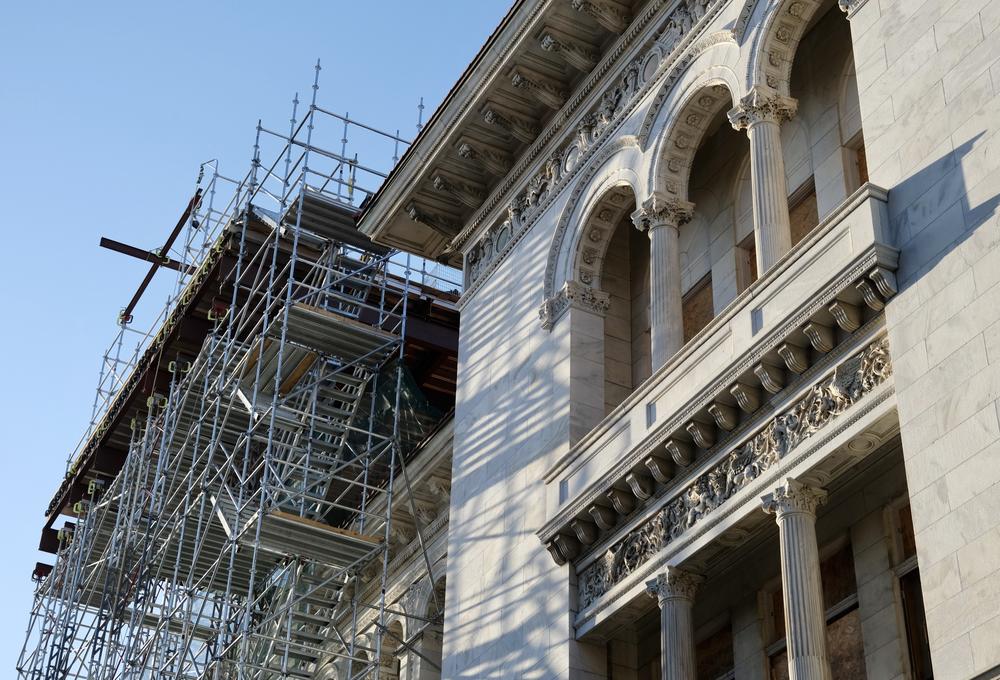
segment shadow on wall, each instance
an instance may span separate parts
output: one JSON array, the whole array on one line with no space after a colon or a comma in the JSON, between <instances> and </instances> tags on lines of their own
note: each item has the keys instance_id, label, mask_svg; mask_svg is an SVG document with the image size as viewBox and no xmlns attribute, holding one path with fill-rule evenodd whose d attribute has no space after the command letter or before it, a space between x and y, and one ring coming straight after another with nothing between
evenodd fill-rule
<instances>
[{"instance_id":1,"label":"shadow on wall","mask_svg":"<svg viewBox=\"0 0 1000 680\"><path fill-rule=\"evenodd\" d=\"M976 148L976 144L987 132L982 131L943 156L902 180L891 189L889 195L890 228L894 243L901 251L899 270L897 274L901 290L907 288L940 263L943 258L973 236L988 237L990 232L979 233L979 229L995 214L1000 201L1000 194L994 195L974 206L969 204L969 192L971 188L966 186L963 166L965 162L974 162L974 154L988 154L988 143ZM992 239L983 242L982 252L988 250L986 243L993 239L1000 245L1000 233L995 233Z\"/></svg>"},{"instance_id":2,"label":"shadow on wall","mask_svg":"<svg viewBox=\"0 0 1000 680\"><path fill-rule=\"evenodd\" d=\"M500 267L463 312L450 525L445 627L445 654L442 676L456 679L554 677L563 673L564 660L560 656L572 635L569 567L556 567L534 534L543 520L541 477L552 453L569 435L559 396L569 390L553 364L560 353L538 326L537 305L542 298L545 258L526 255L546 242L537 231L517 245L518 268L510 264Z\"/></svg>"}]
</instances>

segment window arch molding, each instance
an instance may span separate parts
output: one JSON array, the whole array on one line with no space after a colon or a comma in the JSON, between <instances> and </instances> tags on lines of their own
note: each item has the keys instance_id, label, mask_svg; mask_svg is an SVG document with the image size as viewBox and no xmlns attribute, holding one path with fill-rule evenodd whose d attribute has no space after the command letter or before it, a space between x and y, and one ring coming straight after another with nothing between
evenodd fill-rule
<instances>
[{"instance_id":1,"label":"window arch molding","mask_svg":"<svg viewBox=\"0 0 1000 680\"><path fill-rule=\"evenodd\" d=\"M749 24L758 27L752 40L748 58L745 85L747 92L756 86L767 86L785 97L790 96L790 81L792 68L799 43L817 12L823 4L820 0L782 0L776 3L758 2Z\"/></svg>"},{"instance_id":2,"label":"window arch molding","mask_svg":"<svg viewBox=\"0 0 1000 680\"><path fill-rule=\"evenodd\" d=\"M599 264L595 260L588 264L586 259L593 259L584 249L600 253L602 258L611 232L604 234L600 242L587 242L588 222L598 216L611 191L627 187L635 197L641 197L641 189L645 184L647 161L633 136L623 136L609 143L596 155L582 172L558 220L549 251L544 282L544 299L539 314L544 328L551 329L562 310L555 309L567 283L581 284L588 288L599 281L599 277L592 277L589 285L580 281L581 264L590 272L599 271ZM636 199L632 199L630 210L635 210ZM619 216L625 211L622 207Z\"/></svg>"},{"instance_id":3,"label":"window arch molding","mask_svg":"<svg viewBox=\"0 0 1000 680\"><path fill-rule=\"evenodd\" d=\"M639 135L640 146L645 150L658 143L672 119L672 112L676 108L678 99L695 83L706 78L716 78L722 83L726 84L733 93L742 93L741 80L739 75L740 53L739 45L735 42L731 31L720 31L706 36L689 48L660 78L655 94L643 119Z\"/></svg>"},{"instance_id":4,"label":"window arch molding","mask_svg":"<svg viewBox=\"0 0 1000 680\"><path fill-rule=\"evenodd\" d=\"M691 76L690 81L678 88L662 114L663 122L659 127L660 133L653 143L651 151L651 165L646 193L662 201L670 200L689 201L689 186L691 171L695 155L712 121L720 111L730 109L739 98L740 91L736 72L729 67L716 65Z\"/></svg>"}]
</instances>

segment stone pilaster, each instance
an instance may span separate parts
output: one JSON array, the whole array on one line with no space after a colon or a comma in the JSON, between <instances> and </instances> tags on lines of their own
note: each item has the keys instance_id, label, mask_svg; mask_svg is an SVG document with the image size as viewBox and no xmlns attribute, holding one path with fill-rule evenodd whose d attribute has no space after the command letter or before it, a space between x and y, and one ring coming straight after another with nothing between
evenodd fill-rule
<instances>
[{"instance_id":1,"label":"stone pilaster","mask_svg":"<svg viewBox=\"0 0 1000 680\"><path fill-rule=\"evenodd\" d=\"M788 206L788 196L780 138L780 124L795 115L798 102L769 88L755 87L729 113L730 123L738 130L747 130L751 147L751 170L752 200L758 272L762 275L791 248L791 233Z\"/></svg>"},{"instance_id":2,"label":"stone pilaster","mask_svg":"<svg viewBox=\"0 0 1000 680\"><path fill-rule=\"evenodd\" d=\"M695 680L696 664L693 619L692 613L695 593L703 577L676 567L667 567L665 571L646 584L648 593L656 598L661 612L661 663L663 680Z\"/></svg>"},{"instance_id":3,"label":"stone pilaster","mask_svg":"<svg viewBox=\"0 0 1000 680\"><path fill-rule=\"evenodd\" d=\"M656 370L681 348L684 336L683 325L679 238L679 227L691 220L694 204L676 199L661 199L654 197L645 202L642 207L633 214L633 220L637 228L647 232L650 239L650 306L652 371Z\"/></svg>"},{"instance_id":4,"label":"stone pilaster","mask_svg":"<svg viewBox=\"0 0 1000 680\"><path fill-rule=\"evenodd\" d=\"M764 511L775 515L779 528L781 560L781 571L789 671L792 680L828 680L832 678L826 644L826 627L815 525L816 509L826 498L826 491L807 486L792 478L788 479L772 493L762 498Z\"/></svg>"}]
</instances>

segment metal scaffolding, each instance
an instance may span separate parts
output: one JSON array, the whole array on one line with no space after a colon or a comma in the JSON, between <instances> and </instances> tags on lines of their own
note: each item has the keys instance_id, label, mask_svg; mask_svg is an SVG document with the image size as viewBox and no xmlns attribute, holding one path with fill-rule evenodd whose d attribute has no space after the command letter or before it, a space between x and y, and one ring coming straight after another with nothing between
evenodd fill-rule
<instances>
[{"instance_id":1,"label":"metal scaffolding","mask_svg":"<svg viewBox=\"0 0 1000 680\"><path fill-rule=\"evenodd\" d=\"M125 350L132 310L119 318L119 332L105 357L91 422L72 460L49 517L71 516L59 533L55 567L36 569L36 592L25 644L17 665L20 678L202 678L223 679L310 678L331 663L340 678L377 678L383 670L383 638L391 608L385 597L394 490L410 485L405 472L407 455L438 421L408 380L405 358L408 310L412 297L459 286L430 275L426 264L372 244L355 230L352 217L357 205L375 191L386 175L347 156L347 129L359 128L391 145L394 163L406 141L326 110L316 104L319 64L310 105L299 119L297 98L287 134L257 126L251 168L238 182L220 175L216 162L204 165L182 229L160 255L178 274L168 306L132 350ZM196 352L175 352L165 338L189 319L200 308L205 326ZM324 121L342 131L340 152L326 151L313 141ZM355 597L363 569L382 581L375 602ZM113 475L101 472L99 460L114 444L126 453ZM125 396L139 392L144 400L121 427ZM139 379L145 362L153 362L160 380ZM226 207L217 205L227 183L235 188ZM390 640L386 648L407 650L409 640ZM270 143L270 165L261 161Z\"/></svg>"}]
</instances>

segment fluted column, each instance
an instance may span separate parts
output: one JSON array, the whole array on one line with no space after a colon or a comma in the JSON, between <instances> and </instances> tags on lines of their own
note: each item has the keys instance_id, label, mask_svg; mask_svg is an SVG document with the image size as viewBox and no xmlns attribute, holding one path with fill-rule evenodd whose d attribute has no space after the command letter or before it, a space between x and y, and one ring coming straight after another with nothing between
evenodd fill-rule
<instances>
[{"instance_id":1,"label":"fluted column","mask_svg":"<svg viewBox=\"0 0 1000 680\"><path fill-rule=\"evenodd\" d=\"M770 88L756 87L729 112L729 118L734 128L747 130L751 147L751 173L752 201L758 273L763 274L791 248L791 236L786 179L780 140L780 124L795 115L797 107L796 100L783 96Z\"/></svg>"},{"instance_id":2,"label":"fluted column","mask_svg":"<svg viewBox=\"0 0 1000 680\"><path fill-rule=\"evenodd\" d=\"M807 486L790 477L772 493L762 498L764 510L775 515L779 528L784 611L790 680L832 680L826 643L826 627L815 525L816 509L826 498L826 491Z\"/></svg>"},{"instance_id":3,"label":"fluted column","mask_svg":"<svg viewBox=\"0 0 1000 680\"><path fill-rule=\"evenodd\" d=\"M667 567L665 571L646 584L647 592L656 598L661 612L661 664L663 680L695 680L696 662L692 611L695 593L702 580L702 576L674 567Z\"/></svg>"},{"instance_id":4,"label":"fluted column","mask_svg":"<svg viewBox=\"0 0 1000 680\"><path fill-rule=\"evenodd\" d=\"M683 344L684 333L683 326L679 238L679 227L691 220L694 204L676 199L660 199L655 197L648 200L633 215L633 220L637 228L647 232L650 239L650 282L651 366L654 371L665 363Z\"/></svg>"}]
</instances>

